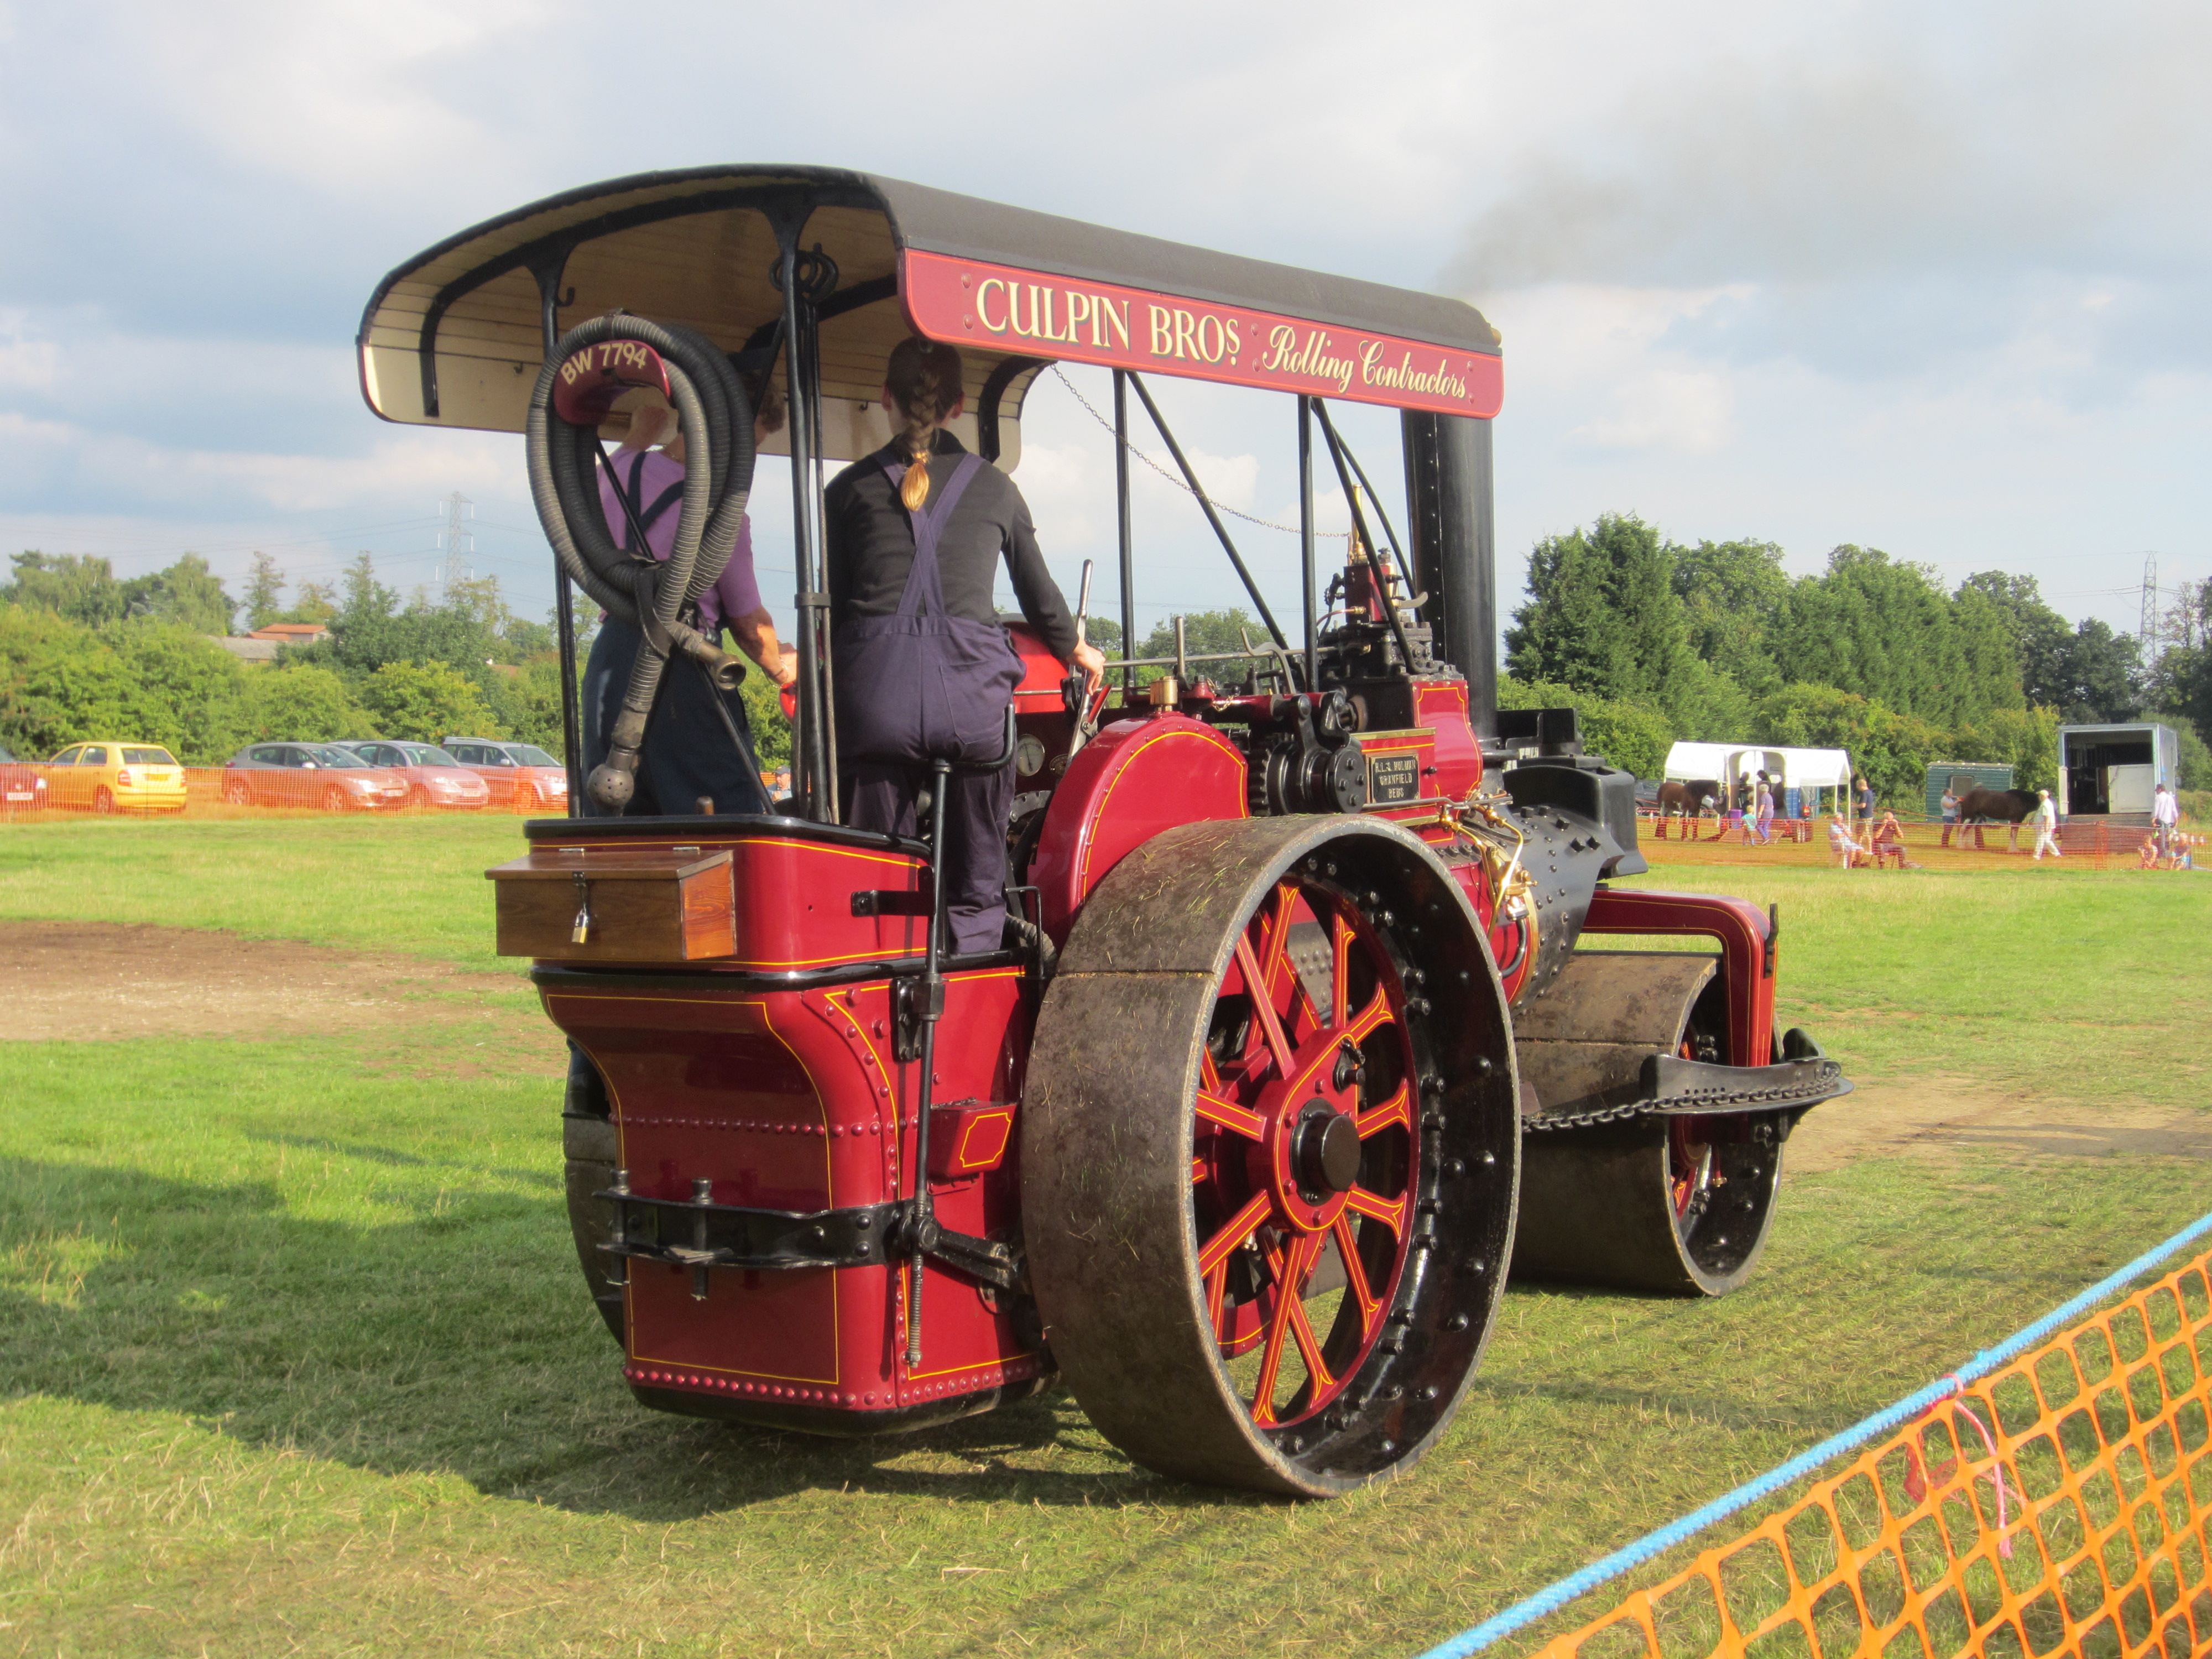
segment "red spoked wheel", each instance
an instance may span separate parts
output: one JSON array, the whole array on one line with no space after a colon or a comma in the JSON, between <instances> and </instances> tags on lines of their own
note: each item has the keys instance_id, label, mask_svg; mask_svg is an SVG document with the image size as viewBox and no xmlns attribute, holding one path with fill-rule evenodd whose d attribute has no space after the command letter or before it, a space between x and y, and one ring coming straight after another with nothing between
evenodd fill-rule
<instances>
[{"instance_id":1,"label":"red spoked wheel","mask_svg":"<svg viewBox=\"0 0 2212 1659\"><path fill-rule=\"evenodd\" d=\"M1668 1187L1678 1231L1692 1228L1712 1199L1717 1180L1711 1131L1705 1117L1684 1115L1668 1118ZM1724 1184L1725 1176L1717 1179Z\"/></svg>"},{"instance_id":2,"label":"red spoked wheel","mask_svg":"<svg viewBox=\"0 0 2212 1659\"><path fill-rule=\"evenodd\" d=\"M1383 1316L1411 1250L1413 1158L1413 1060L1404 1011L1408 992L1375 924L1334 884L1293 875L1278 883L1237 940L1212 1012L1194 1108L1193 1205L1208 1309L1224 1355L1257 1357L1233 1371L1257 1424L1289 1425L1316 1416L1336 1400L1382 1332Z\"/></svg>"},{"instance_id":3,"label":"red spoked wheel","mask_svg":"<svg viewBox=\"0 0 2212 1659\"><path fill-rule=\"evenodd\" d=\"M1489 1330L1510 1230L1519 1129L1504 1006L1471 908L1435 856L1410 835L1370 820L1300 817L1189 825L1167 832L1121 862L1091 896L1070 934L1038 1022L1023 1109L1024 1215L1030 1267L1055 1358L1092 1420L1121 1448L1151 1468L1196 1480L1309 1496L1340 1492L1407 1468L1448 1423Z\"/></svg>"}]
</instances>

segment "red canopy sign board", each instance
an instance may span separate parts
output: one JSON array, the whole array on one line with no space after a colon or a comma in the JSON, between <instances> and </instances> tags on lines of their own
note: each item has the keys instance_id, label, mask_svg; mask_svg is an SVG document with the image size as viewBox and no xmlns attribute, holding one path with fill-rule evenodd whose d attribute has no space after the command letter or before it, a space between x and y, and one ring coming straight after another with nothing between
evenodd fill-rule
<instances>
[{"instance_id":1,"label":"red canopy sign board","mask_svg":"<svg viewBox=\"0 0 2212 1659\"><path fill-rule=\"evenodd\" d=\"M901 291L915 330L929 338L1034 356L1433 412L1490 418L1502 405L1502 364L1499 357L1247 308L908 249L901 252Z\"/></svg>"}]
</instances>

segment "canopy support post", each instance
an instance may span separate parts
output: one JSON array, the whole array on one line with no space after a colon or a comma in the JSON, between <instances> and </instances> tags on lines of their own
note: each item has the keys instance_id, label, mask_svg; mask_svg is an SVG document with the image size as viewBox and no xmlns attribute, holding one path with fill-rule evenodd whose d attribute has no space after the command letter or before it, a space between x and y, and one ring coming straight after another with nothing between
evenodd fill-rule
<instances>
[{"instance_id":1,"label":"canopy support post","mask_svg":"<svg viewBox=\"0 0 2212 1659\"><path fill-rule=\"evenodd\" d=\"M1122 641L1121 654L1125 661L1133 657L1136 647L1133 588L1133 551L1127 410L1127 372L1116 368L1113 373L1115 433L1116 439L1116 493ZM1122 672L1122 693L1125 708L1134 696L1134 670L1125 666Z\"/></svg>"},{"instance_id":2,"label":"canopy support post","mask_svg":"<svg viewBox=\"0 0 2212 1659\"><path fill-rule=\"evenodd\" d=\"M777 277L782 296L794 550L798 590L793 599L799 653L794 792L799 814L816 823L836 822L836 784L830 748L826 618L828 599L822 566L821 520L813 454L817 398L804 312L798 241L809 207L802 197L766 211L780 243Z\"/></svg>"},{"instance_id":3,"label":"canopy support post","mask_svg":"<svg viewBox=\"0 0 2212 1659\"><path fill-rule=\"evenodd\" d=\"M567 791L566 817L578 816L585 794L580 750L580 706L572 583L557 557L555 562L556 628L563 742L562 755ZM540 295L544 354L549 358L559 342L560 283L569 249L564 245L549 252L530 267Z\"/></svg>"},{"instance_id":4,"label":"canopy support post","mask_svg":"<svg viewBox=\"0 0 2212 1659\"><path fill-rule=\"evenodd\" d=\"M1316 398L1304 393L1298 395L1298 455L1302 586L1305 636L1304 656L1307 686L1310 690L1318 686L1316 580L1316 558L1312 432Z\"/></svg>"},{"instance_id":5,"label":"canopy support post","mask_svg":"<svg viewBox=\"0 0 2212 1659\"><path fill-rule=\"evenodd\" d=\"M1164 421L1141 377L1133 371L1127 371L1127 377L1224 549L1279 649L1286 656L1290 653L1287 641L1250 572L1235 546L1214 505L1200 483L1192 467Z\"/></svg>"}]
</instances>

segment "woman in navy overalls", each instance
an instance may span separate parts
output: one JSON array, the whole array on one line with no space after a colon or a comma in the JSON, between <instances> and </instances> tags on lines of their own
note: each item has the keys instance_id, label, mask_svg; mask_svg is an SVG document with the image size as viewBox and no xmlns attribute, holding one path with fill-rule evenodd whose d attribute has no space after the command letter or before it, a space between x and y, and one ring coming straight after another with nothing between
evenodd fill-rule
<instances>
[{"instance_id":1,"label":"woman in navy overalls","mask_svg":"<svg viewBox=\"0 0 2212 1659\"><path fill-rule=\"evenodd\" d=\"M1046 567L1026 504L1010 477L969 453L945 428L963 410L963 361L951 345L909 338L890 354L882 404L898 431L890 444L841 471L826 490L825 535L845 820L855 827L913 836L933 757L971 761L992 758L1003 748L1005 714L1022 667L992 605L996 569L1004 558L1021 611L1061 661L1080 669L1095 689L1103 678L1103 654L1078 641L1066 602ZM988 774L954 773L948 782L945 860L950 950L960 955L999 949L1006 921L1006 832L1014 784L1012 763Z\"/></svg>"}]
</instances>

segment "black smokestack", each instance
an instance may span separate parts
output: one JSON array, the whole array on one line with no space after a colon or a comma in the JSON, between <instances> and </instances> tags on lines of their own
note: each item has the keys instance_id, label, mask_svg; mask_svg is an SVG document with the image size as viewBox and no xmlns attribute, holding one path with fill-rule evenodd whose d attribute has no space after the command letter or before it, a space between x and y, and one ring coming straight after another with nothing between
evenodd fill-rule
<instances>
[{"instance_id":1,"label":"black smokestack","mask_svg":"<svg viewBox=\"0 0 2212 1659\"><path fill-rule=\"evenodd\" d=\"M1437 635L1437 653L1460 669L1468 681L1470 719L1479 737L1496 735L1497 684L1493 477L1491 422L1476 418L1407 411L1401 416L1416 591L1425 586L1431 596L1428 614Z\"/></svg>"}]
</instances>

